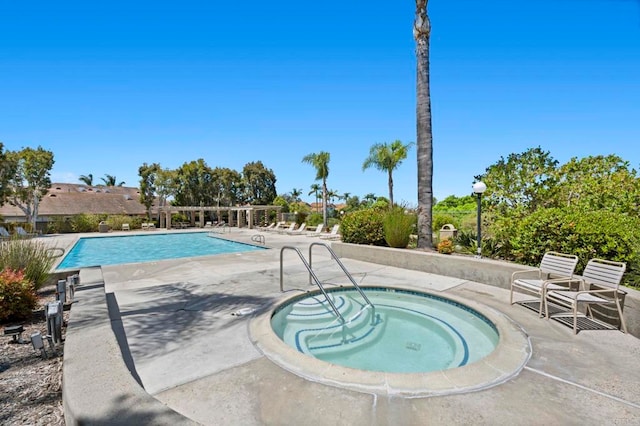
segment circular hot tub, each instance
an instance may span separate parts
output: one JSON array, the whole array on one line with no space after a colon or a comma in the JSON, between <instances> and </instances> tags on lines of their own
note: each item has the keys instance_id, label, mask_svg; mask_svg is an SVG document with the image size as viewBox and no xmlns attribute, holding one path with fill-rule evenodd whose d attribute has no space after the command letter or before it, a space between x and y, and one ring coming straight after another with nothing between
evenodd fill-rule
<instances>
[{"instance_id":1,"label":"circular hot tub","mask_svg":"<svg viewBox=\"0 0 640 426\"><path fill-rule=\"evenodd\" d=\"M313 381L368 392L424 396L457 393L486 388L503 382L516 375L530 357L531 350L527 337L520 327L498 312L475 303L410 289L385 286L362 287L371 305L352 287L326 290L331 304L320 291L311 292L287 298L270 311L253 320L250 327L253 341L268 358L285 369Z\"/></svg>"}]
</instances>

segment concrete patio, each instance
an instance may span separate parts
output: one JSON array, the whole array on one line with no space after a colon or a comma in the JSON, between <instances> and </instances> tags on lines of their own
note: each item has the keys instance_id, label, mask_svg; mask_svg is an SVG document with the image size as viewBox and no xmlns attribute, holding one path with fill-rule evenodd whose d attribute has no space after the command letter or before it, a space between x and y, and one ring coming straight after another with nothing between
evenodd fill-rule
<instances>
[{"instance_id":1,"label":"concrete patio","mask_svg":"<svg viewBox=\"0 0 640 426\"><path fill-rule=\"evenodd\" d=\"M462 300L504 320L509 333L523 336L525 347L496 362L493 368L507 373L481 387L452 386L450 393L431 396L369 391L328 384L307 375L300 366L276 363L254 332L257 324L281 298L309 289L306 270L292 250L284 253L284 296L280 291L280 249L284 246L297 247L306 257L309 244L320 239L264 233L269 250L256 252L84 269L72 309L65 346L63 394L67 424L84 424L323 425L504 424L640 424L640 396L636 389L640 379L640 339L618 331L583 331L574 336L572 330L555 321L538 318L535 313L519 305L509 305L507 289L459 277L439 275L344 257L342 261L361 284L407 286ZM322 280L340 284L347 281L322 248L313 251L313 264ZM258 232L234 229L221 237L247 242ZM73 241L66 235L55 243L68 247ZM253 311L249 316L232 314Z\"/></svg>"}]
</instances>

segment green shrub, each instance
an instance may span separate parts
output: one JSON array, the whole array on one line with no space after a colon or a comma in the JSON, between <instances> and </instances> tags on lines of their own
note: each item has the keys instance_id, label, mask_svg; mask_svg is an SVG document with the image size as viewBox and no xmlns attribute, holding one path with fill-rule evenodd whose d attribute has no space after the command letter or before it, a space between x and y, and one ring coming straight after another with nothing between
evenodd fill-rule
<instances>
[{"instance_id":1,"label":"green shrub","mask_svg":"<svg viewBox=\"0 0 640 426\"><path fill-rule=\"evenodd\" d=\"M312 213L307 216L306 221L308 226L317 226L317 225L322 223L323 221L323 217L321 213Z\"/></svg>"},{"instance_id":2,"label":"green shrub","mask_svg":"<svg viewBox=\"0 0 640 426\"><path fill-rule=\"evenodd\" d=\"M26 318L30 316L37 303L37 294L33 285L25 276L23 271L7 268L0 271L0 322L9 322Z\"/></svg>"},{"instance_id":3,"label":"green shrub","mask_svg":"<svg viewBox=\"0 0 640 426\"><path fill-rule=\"evenodd\" d=\"M36 239L26 239L15 238L0 243L0 269L22 270L27 280L33 284L36 290L42 287L46 282L49 277L50 270L54 262L54 258L50 256L46 245Z\"/></svg>"},{"instance_id":4,"label":"green shrub","mask_svg":"<svg viewBox=\"0 0 640 426\"><path fill-rule=\"evenodd\" d=\"M407 247L417 219L415 215L405 213L404 208L395 208L385 214L383 219L384 237L386 242L390 247L399 248L405 248Z\"/></svg>"},{"instance_id":5,"label":"green shrub","mask_svg":"<svg viewBox=\"0 0 640 426\"><path fill-rule=\"evenodd\" d=\"M340 232L342 236L342 241L346 243L362 244L383 246L386 245L383 226L384 220L384 212L372 209L362 209L364 210L355 211L344 215L341 223Z\"/></svg>"},{"instance_id":6,"label":"green shrub","mask_svg":"<svg viewBox=\"0 0 640 426\"><path fill-rule=\"evenodd\" d=\"M577 270L579 274L590 258L597 258L625 262L627 266L626 282L637 282L640 277L640 219L620 213L604 211L577 211L566 209L552 208L554 209L540 209L516 223L512 229L510 239L512 260L529 265L538 265L545 251L555 251L577 255L580 260Z\"/></svg>"},{"instance_id":7,"label":"green shrub","mask_svg":"<svg viewBox=\"0 0 640 426\"><path fill-rule=\"evenodd\" d=\"M62 217L56 217L51 219L47 225L47 233L70 233L74 231L72 227L70 218Z\"/></svg>"},{"instance_id":8,"label":"green shrub","mask_svg":"<svg viewBox=\"0 0 640 426\"><path fill-rule=\"evenodd\" d=\"M97 232L99 229L99 223L107 218L105 215L89 214L79 214L72 217L70 221L72 230L77 233L84 232Z\"/></svg>"},{"instance_id":9,"label":"green shrub","mask_svg":"<svg viewBox=\"0 0 640 426\"><path fill-rule=\"evenodd\" d=\"M126 223L129 224L131 229L137 229L141 227L142 219L139 217L133 217L125 215L109 215L105 221L109 228L115 230L122 230L122 225Z\"/></svg>"},{"instance_id":10,"label":"green shrub","mask_svg":"<svg viewBox=\"0 0 640 426\"><path fill-rule=\"evenodd\" d=\"M453 224L455 228L459 228L459 221L452 215L445 213L438 213L434 212L432 219L432 228L435 233L439 232L445 224Z\"/></svg>"}]
</instances>

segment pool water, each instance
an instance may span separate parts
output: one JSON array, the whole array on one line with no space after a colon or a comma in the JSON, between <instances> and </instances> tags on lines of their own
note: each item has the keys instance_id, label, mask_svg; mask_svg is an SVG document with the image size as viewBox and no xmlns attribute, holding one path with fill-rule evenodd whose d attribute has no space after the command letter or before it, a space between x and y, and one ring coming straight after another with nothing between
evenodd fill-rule
<instances>
[{"instance_id":1,"label":"pool water","mask_svg":"<svg viewBox=\"0 0 640 426\"><path fill-rule=\"evenodd\" d=\"M79 268L93 266L145 262L210 255L245 252L264 249L264 248L214 237L206 232L197 232L193 233L177 233L173 234L157 233L146 235L138 235L80 238L60 263L56 269Z\"/></svg>"},{"instance_id":2,"label":"pool water","mask_svg":"<svg viewBox=\"0 0 640 426\"><path fill-rule=\"evenodd\" d=\"M486 318L474 310L451 300L425 293L379 287L365 289L365 293L375 307L375 313L370 306L365 306L363 299L354 289L331 290L329 295L347 323L343 326L321 293L298 299L277 309L271 319L272 328L279 338L302 353L338 365L365 370L398 373L410 373L434 371L460 367L476 361L490 354L497 346L499 337L496 327Z\"/></svg>"}]
</instances>

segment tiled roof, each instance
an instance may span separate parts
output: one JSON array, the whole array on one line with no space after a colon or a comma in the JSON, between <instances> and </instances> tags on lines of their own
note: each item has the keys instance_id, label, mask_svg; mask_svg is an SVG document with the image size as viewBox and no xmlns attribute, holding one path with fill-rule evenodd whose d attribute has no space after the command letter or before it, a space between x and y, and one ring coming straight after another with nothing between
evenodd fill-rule
<instances>
[{"instance_id":1,"label":"tiled roof","mask_svg":"<svg viewBox=\"0 0 640 426\"><path fill-rule=\"evenodd\" d=\"M108 214L141 215L146 213L145 206L138 201L140 196L138 188L125 187L87 186L82 184L54 183L48 192L40 201L38 216L51 216L84 214ZM25 216L19 208L7 203L0 207L0 215L6 217Z\"/></svg>"}]
</instances>

